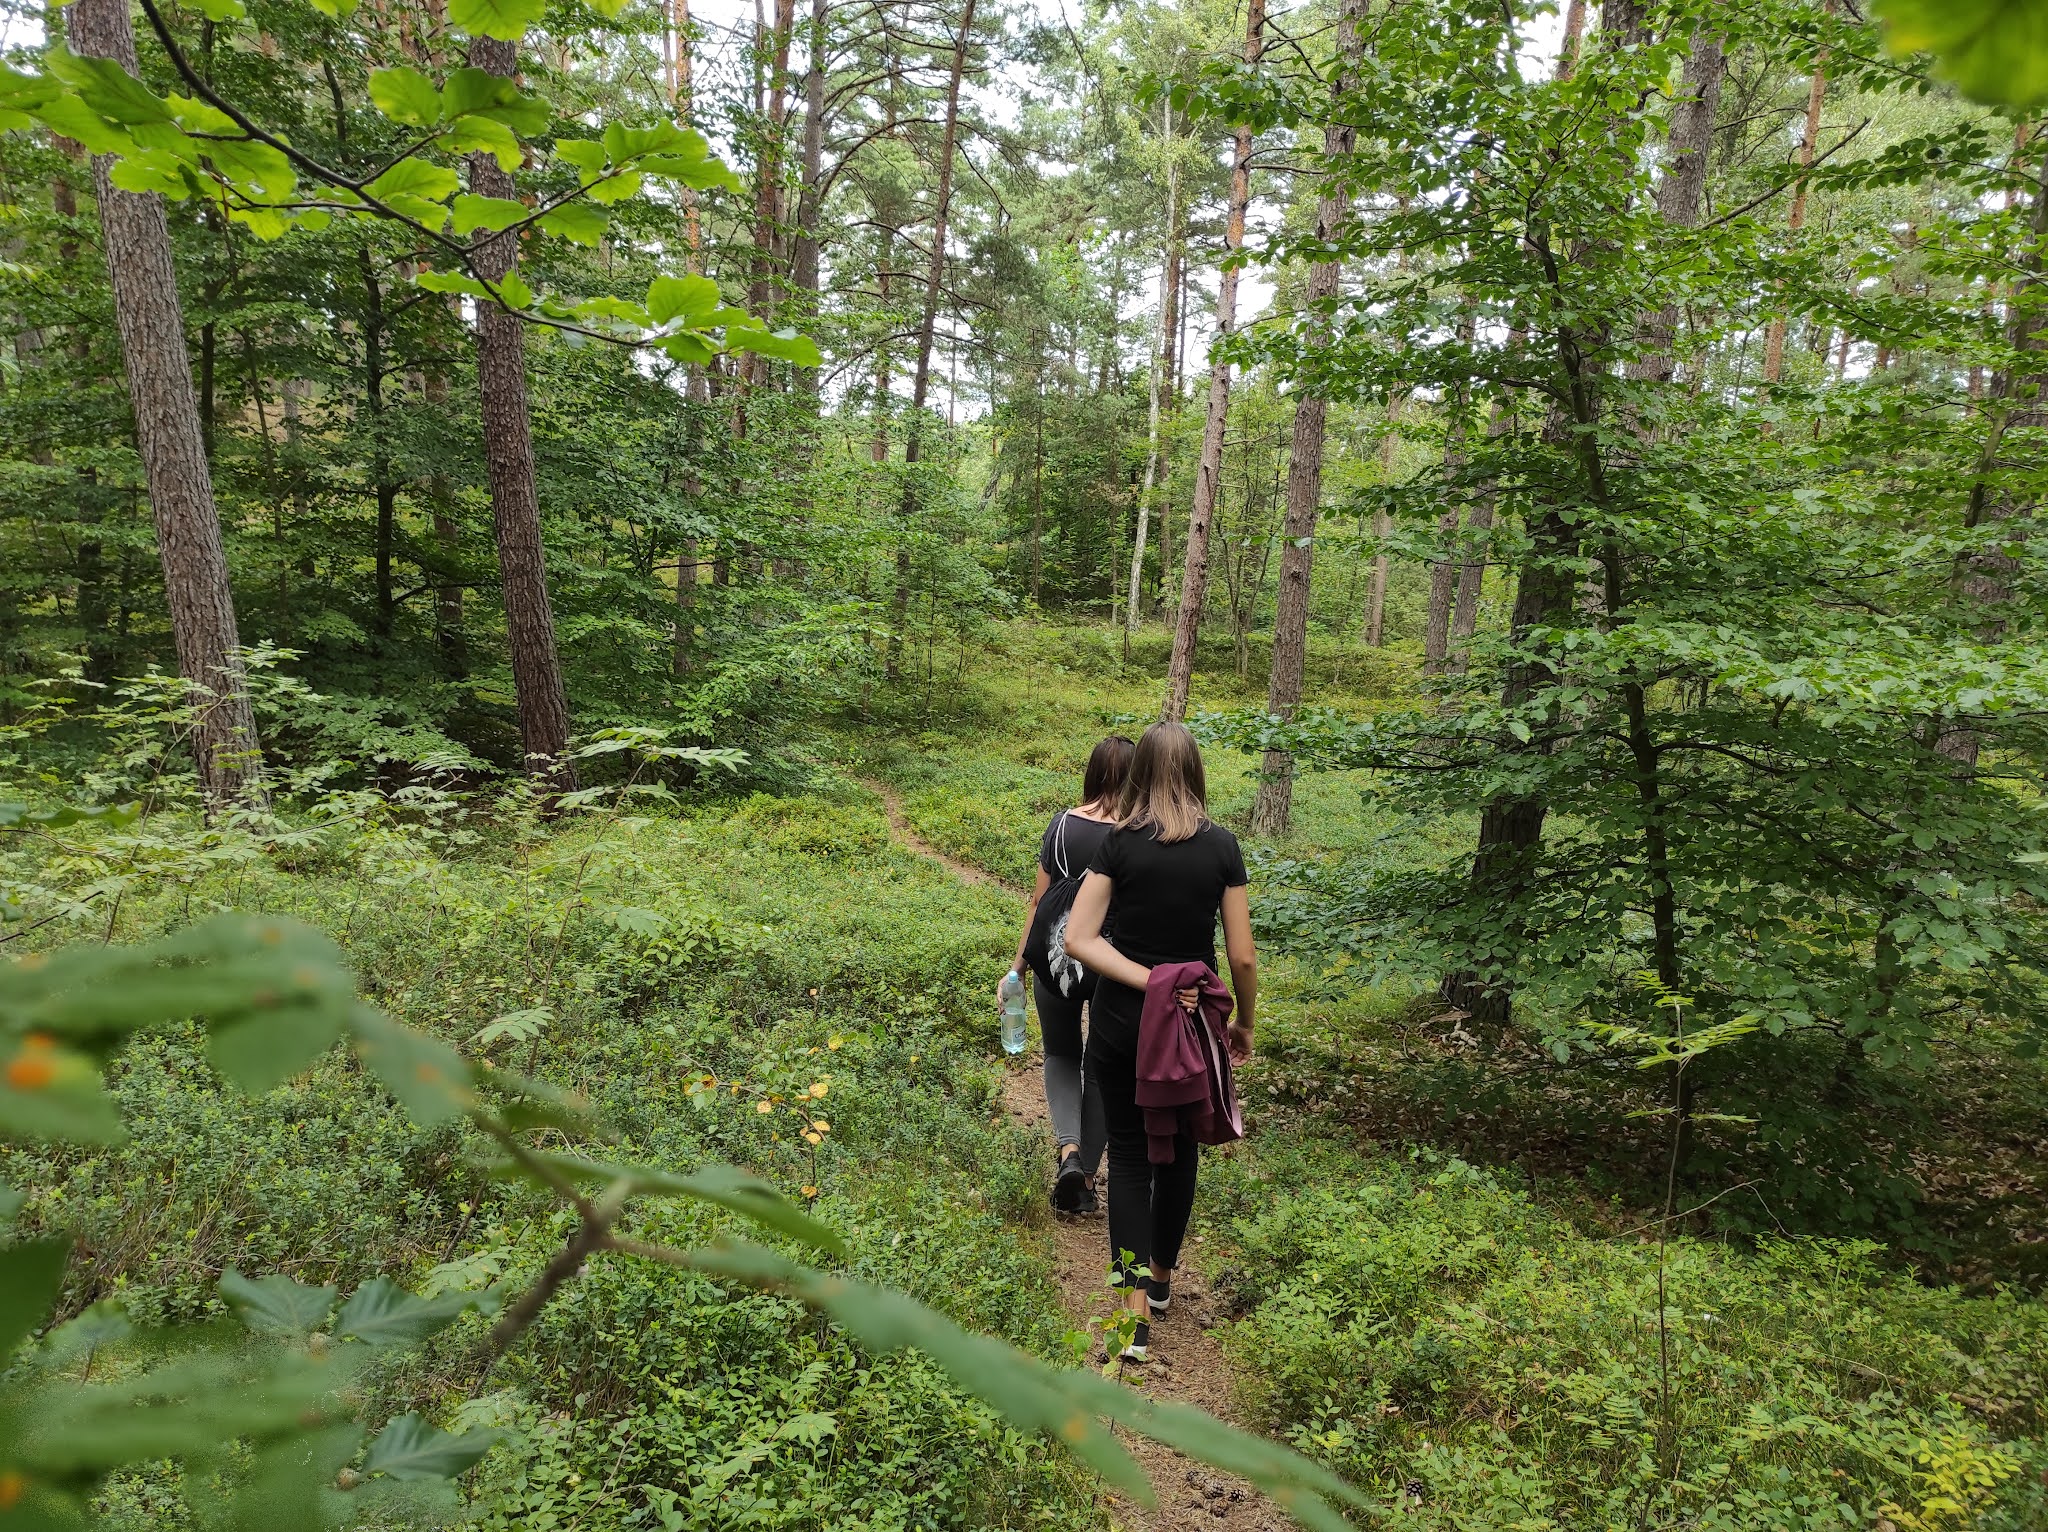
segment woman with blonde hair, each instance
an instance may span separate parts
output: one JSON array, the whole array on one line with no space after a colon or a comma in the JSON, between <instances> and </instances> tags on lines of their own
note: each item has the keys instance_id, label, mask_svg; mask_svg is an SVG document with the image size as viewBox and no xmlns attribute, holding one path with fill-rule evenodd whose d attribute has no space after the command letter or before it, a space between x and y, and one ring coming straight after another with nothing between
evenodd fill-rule
<instances>
[{"instance_id":1,"label":"woman with blonde hair","mask_svg":"<svg viewBox=\"0 0 2048 1532\"><path fill-rule=\"evenodd\" d=\"M1108 1211L1111 1260L1139 1320L1125 1357L1146 1360L1150 1318L1168 1311L1172 1277L1192 1213L1200 1146L1184 1125L1169 1140L1160 1130L1160 1113L1138 1104L1140 1026L1155 968L1206 965L1201 987L1221 998L1215 936L1220 918L1235 1006L1227 1031L1229 1057L1241 1062L1252 1052L1257 974L1243 858L1235 837L1207 816L1205 771L1195 737L1180 723L1158 723L1139 740L1126 778L1117 822L1103 840L1075 899L1066 934L1066 950L1099 976L1091 1010L1085 1070L1102 1101L1108 1140ZM1177 1003L1193 1012L1203 992L1181 988Z\"/></svg>"}]
</instances>

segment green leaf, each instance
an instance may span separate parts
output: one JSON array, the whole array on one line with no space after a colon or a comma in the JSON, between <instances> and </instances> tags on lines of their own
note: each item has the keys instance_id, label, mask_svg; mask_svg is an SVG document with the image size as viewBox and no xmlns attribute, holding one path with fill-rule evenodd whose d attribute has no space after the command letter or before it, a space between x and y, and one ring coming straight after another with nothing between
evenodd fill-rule
<instances>
[{"instance_id":1,"label":"green leaf","mask_svg":"<svg viewBox=\"0 0 2048 1532\"><path fill-rule=\"evenodd\" d=\"M461 118L447 130L442 144L451 151L460 152L484 151L491 153L501 169L509 173L519 168L524 160L524 149L512 128L490 116L474 114Z\"/></svg>"},{"instance_id":2,"label":"green leaf","mask_svg":"<svg viewBox=\"0 0 2048 1532\"><path fill-rule=\"evenodd\" d=\"M240 1532L276 1532L285 1528L312 1528L334 1525L331 1510L334 1477L359 1450L363 1430L350 1422L304 1433L295 1433L256 1451L229 1504L229 1524Z\"/></svg>"},{"instance_id":3,"label":"green leaf","mask_svg":"<svg viewBox=\"0 0 2048 1532\"><path fill-rule=\"evenodd\" d=\"M111 182L121 190L141 194L156 194L175 201L182 201L198 189L197 175L184 158L164 151L144 149L117 159L109 169Z\"/></svg>"},{"instance_id":4,"label":"green leaf","mask_svg":"<svg viewBox=\"0 0 2048 1532\"><path fill-rule=\"evenodd\" d=\"M369 183L366 189L371 195L388 202L397 197L420 198L438 202L455 193L460 185L458 173L452 168L434 164L416 157L409 157L399 161Z\"/></svg>"},{"instance_id":5,"label":"green leaf","mask_svg":"<svg viewBox=\"0 0 2048 1532\"><path fill-rule=\"evenodd\" d=\"M1938 61L1938 72L1970 98L1983 104L2028 109L2048 100L2048 9L2036 0L1878 0L1876 10L1886 24L1886 44L1892 54L1932 53Z\"/></svg>"},{"instance_id":6,"label":"green leaf","mask_svg":"<svg viewBox=\"0 0 2048 1532\"><path fill-rule=\"evenodd\" d=\"M404 66L374 69L369 76L368 91L373 104L386 116L400 123L417 127L431 127L441 120L444 100L430 78L419 70Z\"/></svg>"},{"instance_id":7,"label":"green leaf","mask_svg":"<svg viewBox=\"0 0 2048 1532\"><path fill-rule=\"evenodd\" d=\"M702 335L691 331L684 331L667 337L660 342L660 348L670 359L685 365L699 365L711 362L719 353L717 347Z\"/></svg>"},{"instance_id":8,"label":"green leaf","mask_svg":"<svg viewBox=\"0 0 2048 1532\"><path fill-rule=\"evenodd\" d=\"M104 119L76 96L63 93L35 111L35 117L54 132L76 141L93 154L126 155L138 147L133 137Z\"/></svg>"},{"instance_id":9,"label":"green leaf","mask_svg":"<svg viewBox=\"0 0 2048 1532\"><path fill-rule=\"evenodd\" d=\"M510 271L497 282L498 298L507 308L516 311L526 310L533 305L535 297L533 290L516 271Z\"/></svg>"},{"instance_id":10,"label":"green leaf","mask_svg":"<svg viewBox=\"0 0 2048 1532\"><path fill-rule=\"evenodd\" d=\"M453 217L452 232L465 237L481 227L497 233L527 217L530 211L523 203L510 199L463 193L455 198L452 204Z\"/></svg>"},{"instance_id":11,"label":"green leaf","mask_svg":"<svg viewBox=\"0 0 2048 1532\"><path fill-rule=\"evenodd\" d=\"M581 202L571 202L550 211L539 218L538 223L542 229L582 245L594 247L599 244L608 223L606 215L598 209Z\"/></svg>"},{"instance_id":12,"label":"green leaf","mask_svg":"<svg viewBox=\"0 0 2048 1532\"><path fill-rule=\"evenodd\" d=\"M280 1273L252 1279L229 1267L218 1282L218 1290L247 1328L258 1333L300 1337L318 1328L332 1311L337 1289L332 1286L305 1286Z\"/></svg>"},{"instance_id":13,"label":"green leaf","mask_svg":"<svg viewBox=\"0 0 2048 1532\"><path fill-rule=\"evenodd\" d=\"M411 1413L393 1419L371 1443L364 1465L365 1472L404 1481L444 1479L460 1474L480 1460L498 1440L496 1432L475 1429L458 1436L439 1431Z\"/></svg>"},{"instance_id":14,"label":"green leaf","mask_svg":"<svg viewBox=\"0 0 2048 1532\"><path fill-rule=\"evenodd\" d=\"M109 121L131 127L175 124L175 118L168 103L153 93L125 69L110 59L78 57L60 45L49 50L44 59L52 74L65 83L90 110Z\"/></svg>"},{"instance_id":15,"label":"green leaf","mask_svg":"<svg viewBox=\"0 0 2048 1532\"><path fill-rule=\"evenodd\" d=\"M608 20L615 19L624 11L627 0L588 0L593 9Z\"/></svg>"},{"instance_id":16,"label":"green leaf","mask_svg":"<svg viewBox=\"0 0 2048 1532\"><path fill-rule=\"evenodd\" d=\"M414 279L416 285L429 291L462 294L489 301L490 291L483 282L465 272L447 272L428 270L417 273Z\"/></svg>"},{"instance_id":17,"label":"green leaf","mask_svg":"<svg viewBox=\"0 0 2048 1532\"><path fill-rule=\"evenodd\" d=\"M0 1078L0 1138L35 1142L109 1144L120 1141L126 1133L93 1060L73 1050L51 1045L46 1041L17 1038L8 1040L8 1056Z\"/></svg>"},{"instance_id":18,"label":"green leaf","mask_svg":"<svg viewBox=\"0 0 2048 1532\"><path fill-rule=\"evenodd\" d=\"M439 1331L465 1312L484 1301L479 1293L457 1292L430 1298L417 1297L381 1275L362 1285L351 1296L337 1317L334 1333L341 1338L357 1340L372 1348L413 1343Z\"/></svg>"},{"instance_id":19,"label":"green leaf","mask_svg":"<svg viewBox=\"0 0 2048 1532\"><path fill-rule=\"evenodd\" d=\"M351 1025L361 1062L379 1077L415 1121L427 1127L454 1118L475 1104L469 1066L445 1043L394 1022L365 1007L360 1009Z\"/></svg>"},{"instance_id":20,"label":"green leaf","mask_svg":"<svg viewBox=\"0 0 2048 1532\"><path fill-rule=\"evenodd\" d=\"M208 19L217 22L223 22L241 19L247 14L241 0L192 0L195 9Z\"/></svg>"},{"instance_id":21,"label":"green leaf","mask_svg":"<svg viewBox=\"0 0 2048 1532\"><path fill-rule=\"evenodd\" d=\"M449 18L456 26L469 33L504 40L516 41L545 14L547 0L451 0L448 10Z\"/></svg>"},{"instance_id":22,"label":"green leaf","mask_svg":"<svg viewBox=\"0 0 2048 1532\"><path fill-rule=\"evenodd\" d=\"M344 18L352 14L359 4L359 0L309 0L313 7L325 15L336 18Z\"/></svg>"},{"instance_id":23,"label":"green leaf","mask_svg":"<svg viewBox=\"0 0 2048 1532\"><path fill-rule=\"evenodd\" d=\"M720 306L721 296L716 282L699 274L680 277L665 276L654 278L648 289L646 306L649 317L657 325L665 326L678 320L687 326L700 323Z\"/></svg>"},{"instance_id":24,"label":"green leaf","mask_svg":"<svg viewBox=\"0 0 2048 1532\"><path fill-rule=\"evenodd\" d=\"M727 1165L708 1165L684 1175L641 1166L612 1164L564 1154L535 1153L532 1157L572 1182L601 1183L624 1187L628 1195L681 1196L720 1205L758 1224L833 1254L844 1254L844 1241L837 1232L797 1209L768 1183ZM501 1164L500 1173L526 1175L516 1162Z\"/></svg>"},{"instance_id":25,"label":"green leaf","mask_svg":"<svg viewBox=\"0 0 2048 1532\"><path fill-rule=\"evenodd\" d=\"M130 823L139 814L139 805L135 803L97 807L66 806L33 811L22 803L0 803L0 829L30 827L47 829L65 827L79 823L98 822L111 828Z\"/></svg>"},{"instance_id":26,"label":"green leaf","mask_svg":"<svg viewBox=\"0 0 2048 1532\"><path fill-rule=\"evenodd\" d=\"M46 1239L0 1248L0 1365L5 1363L48 1314L58 1295L69 1254L68 1239Z\"/></svg>"},{"instance_id":27,"label":"green leaf","mask_svg":"<svg viewBox=\"0 0 2048 1532\"><path fill-rule=\"evenodd\" d=\"M728 325L725 334L725 344L728 350L745 351L792 363L801 367L818 367L823 360L816 346L809 338L789 329L770 332L754 322L744 325Z\"/></svg>"},{"instance_id":28,"label":"green leaf","mask_svg":"<svg viewBox=\"0 0 2048 1532\"><path fill-rule=\"evenodd\" d=\"M484 114L522 134L537 134L545 131L553 118L546 101L522 92L513 81L473 67L456 69L449 77L443 92L444 110L449 121L456 121L474 114Z\"/></svg>"},{"instance_id":29,"label":"green leaf","mask_svg":"<svg viewBox=\"0 0 2048 1532\"><path fill-rule=\"evenodd\" d=\"M609 159L602 144L588 140L562 138L556 140L553 146L554 156L579 169L584 180L592 180L604 174Z\"/></svg>"},{"instance_id":30,"label":"green leaf","mask_svg":"<svg viewBox=\"0 0 2048 1532\"><path fill-rule=\"evenodd\" d=\"M643 172L634 170L607 177L590 184L583 192L592 202L604 205L616 204L630 199L640 191L645 179Z\"/></svg>"}]
</instances>

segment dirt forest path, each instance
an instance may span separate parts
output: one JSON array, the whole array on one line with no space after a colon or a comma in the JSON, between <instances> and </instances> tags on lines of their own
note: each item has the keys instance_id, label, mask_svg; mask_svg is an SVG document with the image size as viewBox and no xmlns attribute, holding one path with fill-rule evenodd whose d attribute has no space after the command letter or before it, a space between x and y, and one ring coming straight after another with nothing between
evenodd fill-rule
<instances>
[{"instance_id":1,"label":"dirt forest path","mask_svg":"<svg viewBox=\"0 0 2048 1532\"><path fill-rule=\"evenodd\" d=\"M1246 1484L1143 1438L1124 1438L1156 1488L1157 1506L1147 1509L1114 1492L1104 1491L1114 1526L1121 1532L1186 1532L1220 1528L1243 1532L1287 1532L1294 1525ZM1173 1311L1152 1326L1149 1363L1127 1371L1125 1381L1153 1398L1193 1404L1225 1420L1233 1419L1230 1372L1221 1348L1210 1331L1217 1321L1206 1280L1185 1265L1175 1283ZM1103 1281L1108 1262L1106 1221L1100 1213L1091 1217L1055 1219L1049 1233L1055 1276L1066 1310L1078 1329L1112 1311L1113 1300ZM1006 1062L1001 1102L1006 1115L1044 1140L1050 1185L1051 1138L1040 1070L1042 1056L1036 1050ZM948 868L965 883L1019 893L1018 888L945 854L916 834L904 817L899 794L883 782L861 779L861 785L880 798L893 833L902 846Z\"/></svg>"}]
</instances>

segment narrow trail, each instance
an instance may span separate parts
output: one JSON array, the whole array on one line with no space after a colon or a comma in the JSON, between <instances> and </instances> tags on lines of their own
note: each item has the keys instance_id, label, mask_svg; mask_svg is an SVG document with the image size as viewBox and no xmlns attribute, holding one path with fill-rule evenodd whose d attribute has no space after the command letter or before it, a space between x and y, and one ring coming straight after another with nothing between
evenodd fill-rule
<instances>
[{"instance_id":1,"label":"narrow trail","mask_svg":"<svg viewBox=\"0 0 2048 1532\"><path fill-rule=\"evenodd\" d=\"M1124 1436L1124 1440L1154 1485L1158 1504L1148 1509L1111 1490L1103 1492L1117 1532L1188 1532L1219 1527L1244 1532L1288 1532L1294 1524L1247 1485L1147 1439ZM1173 1311L1152 1325L1149 1363L1126 1371L1124 1381L1154 1398L1192 1404L1226 1420L1234 1420L1230 1369L1211 1330L1217 1322L1207 1281L1186 1264L1176 1278ZM1053 1252L1054 1275L1066 1310L1078 1329L1112 1312L1115 1301L1104 1280L1109 1261L1106 1218L1099 1213L1085 1218L1055 1218L1046 1236ZM1006 1115L1044 1141L1049 1187L1052 1143L1041 1073L1042 1055L1035 1051L1006 1062L1000 1102ZM880 797L894 836L906 848L948 868L965 883L1019 893L1018 889L933 847L907 824L898 792L878 781L860 779L861 785Z\"/></svg>"}]
</instances>

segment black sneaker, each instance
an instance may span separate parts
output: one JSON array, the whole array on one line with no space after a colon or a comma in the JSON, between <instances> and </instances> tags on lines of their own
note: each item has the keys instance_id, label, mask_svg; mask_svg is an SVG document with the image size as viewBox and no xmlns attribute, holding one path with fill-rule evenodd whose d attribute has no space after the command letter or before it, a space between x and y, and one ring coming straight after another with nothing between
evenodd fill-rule
<instances>
[{"instance_id":1,"label":"black sneaker","mask_svg":"<svg viewBox=\"0 0 2048 1532\"><path fill-rule=\"evenodd\" d=\"M1076 1209L1077 1214L1092 1215L1099 1211L1101 1205L1098 1192L1095 1187L1084 1183L1079 1204Z\"/></svg>"},{"instance_id":2,"label":"black sneaker","mask_svg":"<svg viewBox=\"0 0 2048 1532\"><path fill-rule=\"evenodd\" d=\"M1171 1278L1161 1279L1146 1275L1142 1279L1147 1295L1148 1306L1151 1314L1156 1317L1167 1313L1171 1306Z\"/></svg>"},{"instance_id":3,"label":"black sneaker","mask_svg":"<svg viewBox=\"0 0 2048 1532\"><path fill-rule=\"evenodd\" d=\"M1149 1321L1141 1320L1135 1324L1131 1340L1120 1353L1120 1359L1129 1362L1144 1363L1149 1360Z\"/></svg>"},{"instance_id":4,"label":"black sneaker","mask_svg":"<svg viewBox=\"0 0 2048 1532\"><path fill-rule=\"evenodd\" d=\"M1086 1176L1078 1150L1070 1150L1061 1158L1056 1183L1050 1195L1051 1206L1057 1213L1076 1214L1092 1210L1093 1195L1087 1185Z\"/></svg>"}]
</instances>

